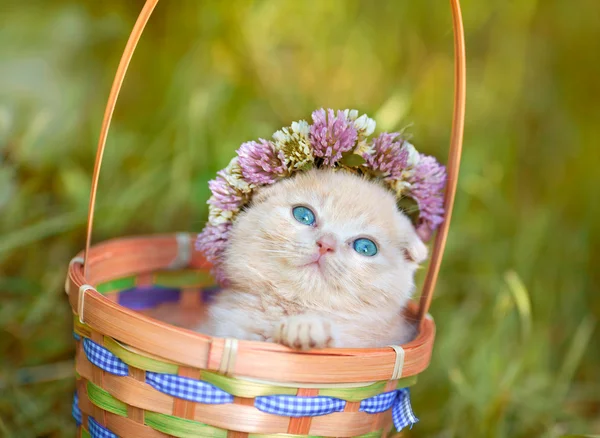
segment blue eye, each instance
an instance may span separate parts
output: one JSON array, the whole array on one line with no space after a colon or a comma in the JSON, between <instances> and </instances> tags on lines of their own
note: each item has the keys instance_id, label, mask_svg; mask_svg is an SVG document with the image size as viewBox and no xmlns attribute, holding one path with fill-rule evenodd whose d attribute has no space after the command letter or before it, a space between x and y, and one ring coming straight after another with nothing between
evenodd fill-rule
<instances>
[{"instance_id":1,"label":"blue eye","mask_svg":"<svg viewBox=\"0 0 600 438\"><path fill-rule=\"evenodd\" d=\"M354 250L358 253L362 255L371 257L377 254L378 250L376 244L372 240L365 238L359 238L354 241L353 246Z\"/></svg>"},{"instance_id":2,"label":"blue eye","mask_svg":"<svg viewBox=\"0 0 600 438\"><path fill-rule=\"evenodd\" d=\"M303 206L299 206L293 208L292 212L295 219L302 224L309 226L315 224L315 216L313 212L308 208Z\"/></svg>"}]
</instances>

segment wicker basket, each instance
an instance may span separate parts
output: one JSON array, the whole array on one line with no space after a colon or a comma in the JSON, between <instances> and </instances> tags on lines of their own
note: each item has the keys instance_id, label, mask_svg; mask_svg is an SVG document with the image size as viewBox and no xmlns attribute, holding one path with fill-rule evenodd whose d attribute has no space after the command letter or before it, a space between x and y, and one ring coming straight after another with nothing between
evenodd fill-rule
<instances>
[{"instance_id":1,"label":"wicker basket","mask_svg":"<svg viewBox=\"0 0 600 438\"><path fill-rule=\"evenodd\" d=\"M127 67L146 23L158 0L147 0L128 41L111 90L101 131L92 185L85 250L71 261L65 286L74 314L74 335L77 344L76 353L77 390L73 410L81 437L272 437L276 436L375 437L391 432L393 412L402 408L402 395L429 363L435 334L434 322L427 313L440 265L450 220L459 164L464 120L465 76L464 38L458 0L451 0L454 23L456 76L454 117L445 202L447 216L436 237L420 304L412 303L407 310L410 317L420 321L419 337L406 345L374 349L329 349L307 352L298 352L276 344L213 338L173 326L152 317L157 311L176 312L182 317L196 318L217 290L212 286L208 263L191 246L193 235L184 234L116 239L90 247L94 208L101 161L112 114ZM274 400L307 408L314 400L319 409L308 409L292 415L282 415L269 409Z\"/></svg>"}]
</instances>

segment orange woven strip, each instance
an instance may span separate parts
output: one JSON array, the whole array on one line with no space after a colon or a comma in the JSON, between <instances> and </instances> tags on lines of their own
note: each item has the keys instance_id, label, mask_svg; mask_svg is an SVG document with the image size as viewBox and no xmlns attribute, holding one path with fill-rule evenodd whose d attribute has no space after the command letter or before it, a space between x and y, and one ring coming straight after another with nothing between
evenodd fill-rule
<instances>
[{"instance_id":1,"label":"orange woven strip","mask_svg":"<svg viewBox=\"0 0 600 438\"><path fill-rule=\"evenodd\" d=\"M87 429L89 429L88 416L91 415L93 416L95 407L90 401L87 393L87 389L86 385L87 379L81 378L78 383L79 383L77 389L78 393L79 407L82 414L82 425Z\"/></svg>"},{"instance_id":2,"label":"orange woven strip","mask_svg":"<svg viewBox=\"0 0 600 438\"><path fill-rule=\"evenodd\" d=\"M391 410L388 411L382 414L383 416L384 432L383 436L389 436L390 433L395 429L393 425L392 413ZM401 436L401 434L397 434L399 435L393 435L396 436Z\"/></svg>"},{"instance_id":3,"label":"orange woven strip","mask_svg":"<svg viewBox=\"0 0 600 438\"><path fill-rule=\"evenodd\" d=\"M298 417L296 418L290 418L290 420L287 432L290 434L305 435L309 433L312 421L312 417ZM297 396L303 397L313 397L318 395L318 389L300 388L297 392Z\"/></svg>"},{"instance_id":4,"label":"orange woven strip","mask_svg":"<svg viewBox=\"0 0 600 438\"><path fill-rule=\"evenodd\" d=\"M240 397L234 396L234 404L236 404L246 406L254 406L254 399L252 398Z\"/></svg>"},{"instance_id":5,"label":"orange woven strip","mask_svg":"<svg viewBox=\"0 0 600 438\"><path fill-rule=\"evenodd\" d=\"M254 399L251 398L237 397L238 396L234 397L234 404L245 406L254 406ZM227 437L230 438L246 438L250 435L246 432L232 431L228 431Z\"/></svg>"},{"instance_id":6,"label":"orange woven strip","mask_svg":"<svg viewBox=\"0 0 600 438\"><path fill-rule=\"evenodd\" d=\"M127 410L128 418L137 423L144 424L144 412L143 410L131 405L127 405ZM145 371L133 367L129 365L128 367L129 371L129 376L134 379L140 382L145 382Z\"/></svg>"},{"instance_id":7,"label":"orange woven strip","mask_svg":"<svg viewBox=\"0 0 600 438\"><path fill-rule=\"evenodd\" d=\"M181 295L181 305L186 309L200 309L201 305L201 301L199 295L200 290L197 288L183 288Z\"/></svg>"},{"instance_id":8,"label":"orange woven strip","mask_svg":"<svg viewBox=\"0 0 600 438\"><path fill-rule=\"evenodd\" d=\"M151 286L153 281L153 274L150 272L145 272L137 275L136 280L136 286L140 287L147 286Z\"/></svg>"},{"instance_id":9,"label":"orange woven strip","mask_svg":"<svg viewBox=\"0 0 600 438\"><path fill-rule=\"evenodd\" d=\"M323 416L313 417L311 427L309 433L312 435L332 437L339 436L353 436L362 435L370 432L374 432L377 430L372 428L372 420L371 415L363 412L339 412Z\"/></svg>"},{"instance_id":10,"label":"orange woven strip","mask_svg":"<svg viewBox=\"0 0 600 438\"><path fill-rule=\"evenodd\" d=\"M385 427L389 427L389 423L391 419L386 412L382 412L384 413L373 414L373 430L379 430ZM397 385L397 381L388 381L386 384L383 392L388 392L396 389ZM387 418L388 423L385 422Z\"/></svg>"},{"instance_id":11,"label":"orange woven strip","mask_svg":"<svg viewBox=\"0 0 600 438\"><path fill-rule=\"evenodd\" d=\"M87 428L88 426L88 416L87 412L91 412L92 408L90 404L90 408L84 412L81 407L90 403L87 395L87 389L85 388L86 380L82 378L78 378L76 382L76 390L78 394L78 406L82 414L82 425ZM81 431L81 426L78 430Z\"/></svg>"},{"instance_id":12,"label":"orange woven strip","mask_svg":"<svg viewBox=\"0 0 600 438\"><path fill-rule=\"evenodd\" d=\"M197 404L193 402L178 398L175 397L173 407L173 415L181 418L190 419L194 419L196 406ZM179 376L191 378L199 380L201 378L201 374L199 370L193 368L180 366L178 373Z\"/></svg>"},{"instance_id":13,"label":"orange woven strip","mask_svg":"<svg viewBox=\"0 0 600 438\"><path fill-rule=\"evenodd\" d=\"M94 406L89 399L87 391L86 379L81 379L81 383L78 388L79 404L80 409L82 412L82 414L88 415L92 415ZM85 426L87 427L87 423Z\"/></svg>"},{"instance_id":14,"label":"orange woven strip","mask_svg":"<svg viewBox=\"0 0 600 438\"><path fill-rule=\"evenodd\" d=\"M347 402L345 408L344 407L344 412L359 412L360 404L362 403L358 402ZM374 416L378 414L373 414Z\"/></svg>"}]
</instances>

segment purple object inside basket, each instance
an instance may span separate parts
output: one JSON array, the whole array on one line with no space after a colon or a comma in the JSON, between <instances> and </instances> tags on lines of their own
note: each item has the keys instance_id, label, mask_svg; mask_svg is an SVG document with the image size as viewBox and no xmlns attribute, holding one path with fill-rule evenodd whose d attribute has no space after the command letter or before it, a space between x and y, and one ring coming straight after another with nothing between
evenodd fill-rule
<instances>
[{"instance_id":1,"label":"purple object inside basket","mask_svg":"<svg viewBox=\"0 0 600 438\"><path fill-rule=\"evenodd\" d=\"M214 287L209 287L204 289L202 292L202 299L204 303L210 303L214 298L220 291L220 287L216 286L212 286Z\"/></svg>"},{"instance_id":2,"label":"purple object inside basket","mask_svg":"<svg viewBox=\"0 0 600 438\"><path fill-rule=\"evenodd\" d=\"M173 303L179 301L182 292L176 288L168 288L153 286L141 286L122 291L119 295L118 303L123 306L133 310L142 310L152 308L167 303Z\"/></svg>"},{"instance_id":3,"label":"purple object inside basket","mask_svg":"<svg viewBox=\"0 0 600 438\"><path fill-rule=\"evenodd\" d=\"M168 288L151 285L149 286L140 286L125 290L120 293L118 297L118 303L127 308L138 311L153 308L166 303L174 303L179 301L181 297L181 290L176 288ZM206 288L199 292L198 298L205 303L210 303L220 291L219 287L215 286Z\"/></svg>"}]
</instances>

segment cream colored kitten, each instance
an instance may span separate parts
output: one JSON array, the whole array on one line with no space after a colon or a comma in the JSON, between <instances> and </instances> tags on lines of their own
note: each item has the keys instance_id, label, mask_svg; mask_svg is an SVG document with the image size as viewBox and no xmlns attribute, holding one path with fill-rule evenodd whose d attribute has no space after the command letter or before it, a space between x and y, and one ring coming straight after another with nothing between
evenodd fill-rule
<instances>
[{"instance_id":1,"label":"cream colored kitten","mask_svg":"<svg viewBox=\"0 0 600 438\"><path fill-rule=\"evenodd\" d=\"M417 235L409 219L397 209L393 194L375 183L343 171L313 170L279 182L256 193L252 205L235 220L224 262L225 272L231 283L229 288L221 292L209 309L207 321L197 330L214 336L275 342L297 349L332 347L373 347L402 344L414 338L414 328L400 316L414 289L414 272L427 255L427 248Z\"/></svg>"}]
</instances>

